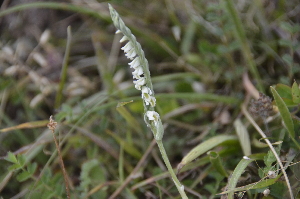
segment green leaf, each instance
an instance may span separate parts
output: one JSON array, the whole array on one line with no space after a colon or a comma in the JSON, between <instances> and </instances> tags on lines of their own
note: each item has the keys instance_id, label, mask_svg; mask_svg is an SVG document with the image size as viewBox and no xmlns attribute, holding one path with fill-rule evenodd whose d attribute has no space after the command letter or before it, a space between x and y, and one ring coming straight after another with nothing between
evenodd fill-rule
<instances>
[{"instance_id":1,"label":"green leaf","mask_svg":"<svg viewBox=\"0 0 300 199\"><path fill-rule=\"evenodd\" d=\"M221 193L219 194L228 194L228 198L233 198L234 192L241 191L243 191L251 189L258 189L262 188L267 187L273 184L279 179L281 175L278 175L276 178L272 179L262 180L258 182L250 184L245 186L235 188L240 177L244 172L245 168L253 161L259 156L255 155L250 155L249 158L251 159L242 159L236 167L233 172L230 179L229 180L227 188L228 190Z\"/></svg>"},{"instance_id":2,"label":"green leaf","mask_svg":"<svg viewBox=\"0 0 300 199\"><path fill-rule=\"evenodd\" d=\"M293 64L293 57L292 56L288 54L284 54L282 57L283 61L284 61L290 66L294 65Z\"/></svg>"},{"instance_id":3,"label":"green leaf","mask_svg":"<svg viewBox=\"0 0 300 199\"><path fill-rule=\"evenodd\" d=\"M245 155L247 156L251 154L251 145L250 140L251 140L248 132L247 129L240 119L236 119L234 122L234 126L238 137L239 139L240 144L244 154Z\"/></svg>"},{"instance_id":4,"label":"green leaf","mask_svg":"<svg viewBox=\"0 0 300 199\"><path fill-rule=\"evenodd\" d=\"M209 152L208 153L208 154L210 158L210 160L214 168L223 176L228 177L228 174L225 168L224 167L224 163L221 159L218 153L216 152L211 151Z\"/></svg>"},{"instance_id":5,"label":"green leaf","mask_svg":"<svg viewBox=\"0 0 300 199\"><path fill-rule=\"evenodd\" d=\"M296 103L300 103L300 90L298 85L296 81L295 81L292 86L292 94L293 102Z\"/></svg>"},{"instance_id":6,"label":"green leaf","mask_svg":"<svg viewBox=\"0 0 300 199\"><path fill-rule=\"evenodd\" d=\"M288 131L290 137L294 138L295 136L294 128L294 124L290 113L286 105L283 100L279 95L276 90L272 87L271 86L271 90L278 108L282 118Z\"/></svg>"},{"instance_id":7,"label":"green leaf","mask_svg":"<svg viewBox=\"0 0 300 199\"><path fill-rule=\"evenodd\" d=\"M292 90L289 86L282 84L277 84L275 87L276 90L283 100L287 106L295 106L298 105L294 103L292 97Z\"/></svg>"},{"instance_id":8,"label":"green leaf","mask_svg":"<svg viewBox=\"0 0 300 199\"><path fill-rule=\"evenodd\" d=\"M281 175L278 175L276 178L272 179L268 179L264 180L254 183L241 187L233 188L235 189L230 189L219 194L224 194L229 193L228 197L228 199L231 192L233 194L235 192L248 190L253 189L259 189L267 187L276 183L278 179Z\"/></svg>"},{"instance_id":9,"label":"green leaf","mask_svg":"<svg viewBox=\"0 0 300 199\"><path fill-rule=\"evenodd\" d=\"M292 41L287 39L280 39L279 41L279 45L285 47L289 47L290 49L293 45Z\"/></svg>"},{"instance_id":10,"label":"green leaf","mask_svg":"<svg viewBox=\"0 0 300 199\"><path fill-rule=\"evenodd\" d=\"M180 164L182 166L183 166L189 163L204 153L218 145L226 141L238 140L236 136L228 135L220 135L211 138L198 145L191 150L182 160Z\"/></svg>"},{"instance_id":11,"label":"green leaf","mask_svg":"<svg viewBox=\"0 0 300 199\"><path fill-rule=\"evenodd\" d=\"M268 151L267 155L264 157L264 162L267 168L271 168L273 163L276 161L276 158L272 151Z\"/></svg>"},{"instance_id":12,"label":"green leaf","mask_svg":"<svg viewBox=\"0 0 300 199\"><path fill-rule=\"evenodd\" d=\"M35 172L37 167L37 163L35 162L31 164L28 164L27 169L30 174L34 174Z\"/></svg>"},{"instance_id":13,"label":"green leaf","mask_svg":"<svg viewBox=\"0 0 300 199\"><path fill-rule=\"evenodd\" d=\"M285 198L284 195L287 191L287 187L285 183L286 182L278 182L276 183L271 186L270 187L270 192L273 197L274 195L274 198Z\"/></svg>"},{"instance_id":14,"label":"green leaf","mask_svg":"<svg viewBox=\"0 0 300 199\"><path fill-rule=\"evenodd\" d=\"M44 184L48 184L49 183L51 178L52 178L52 174L50 168L48 167L44 169L44 172L41 178L41 180Z\"/></svg>"},{"instance_id":15,"label":"green leaf","mask_svg":"<svg viewBox=\"0 0 300 199\"><path fill-rule=\"evenodd\" d=\"M98 184L104 183L106 180L105 174L104 170L100 167L100 163L97 159L93 159L88 161L87 161L82 165L81 169L80 178L81 182L80 184L81 194L80 198L86 198L88 193L90 189L89 187ZM92 198L102 199L107 198L106 191L102 190L100 190L93 194L94 197Z\"/></svg>"},{"instance_id":16,"label":"green leaf","mask_svg":"<svg viewBox=\"0 0 300 199\"><path fill-rule=\"evenodd\" d=\"M290 33L294 32L293 31L293 27L290 23L286 22L281 22L280 24L280 28L281 28L286 31Z\"/></svg>"},{"instance_id":17,"label":"green leaf","mask_svg":"<svg viewBox=\"0 0 300 199\"><path fill-rule=\"evenodd\" d=\"M24 166L26 162L26 158L23 154L20 154L17 156L18 162L22 167Z\"/></svg>"},{"instance_id":18,"label":"green leaf","mask_svg":"<svg viewBox=\"0 0 300 199\"><path fill-rule=\"evenodd\" d=\"M17 164L18 162L18 161L15 155L13 155L15 154L9 151L7 155L7 157L3 158L6 160L13 163Z\"/></svg>"},{"instance_id":19,"label":"green leaf","mask_svg":"<svg viewBox=\"0 0 300 199\"><path fill-rule=\"evenodd\" d=\"M21 172L21 173L16 176L18 177L16 177L19 182L22 182L26 180L32 176L32 174L27 171L25 171Z\"/></svg>"},{"instance_id":20,"label":"green leaf","mask_svg":"<svg viewBox=\"0 0 300 199\"><path fill-rule=\"evenodd\" d=\"M17 163L18 164L14 164L8 167L8 170L11 171L12 171L22 168L22 166L21 165Z\"/></svg>"},{"instance_id":21,"label":"green leaf","mask_svg":"<svg viewBox=\"0 0 300 199\"><path fill-rule=\"evenodd\" d=\"M279 95L283 98L292 99L292 91L290 87L286 85L282 84L277 84L275 87L275 88Z\"/></svg>"},{"instance_id":22,"label":"green leaf","mask_svg":"<svg viewBox=\"0 0 300 199\"><path fill-rule=\"evenodd\" d=\"M56 193L52 191L54 190L47 190L45 189L43 194L41 198L48 199L50 199L55 198L56 194Z\"/></svg>"},{"instance_id":23,"label":"green leaf","mask_svg":"<svg viewBox=\"0 0 300 199\"><path fill-rule=\"evenodd\" d=\"M253 159L242 159L239 163L234 170L228 183L227 188L229 191L228 198L233 198L234 192L234 188L235 190L238 181L240 177L244 171L247 166L253 161L255 160ZM223 192L222 194L224 194Z\"/></svg>"}]
</instances>

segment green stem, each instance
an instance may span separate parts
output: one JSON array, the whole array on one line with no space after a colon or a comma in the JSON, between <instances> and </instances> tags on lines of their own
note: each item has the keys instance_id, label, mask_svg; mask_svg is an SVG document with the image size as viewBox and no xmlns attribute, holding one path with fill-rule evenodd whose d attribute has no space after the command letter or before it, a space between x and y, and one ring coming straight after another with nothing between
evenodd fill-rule
<instances>
[{"instance_id":1,"label":"green stem","mask_svg":"<svg viewBox=\"0 0 300 199\"><path fill-rule=\"evenodd\" d=\"M300 145L299 144L295 139L296 138L290 137L294 143L297 147L299 149L300 149Z\"/></svg>"},{"instance_id":2,"label":"green stem","mask_svg":"<svg viewBox=\"0 0 300 199\"><path fill-rule=\"evenodd\" d=\"M63 65L60 79L59 88L56 96L55 103L55 108L57 109L61 105L62 97L63 94L62 94L64 86L66 82L67 75L68 63L70 54L71 44L72 37L71 32L71 28L72 27L68 26L67 31L67 42L65 54L63 62Z\"/></svg>"},{"instance_id":3,"label":"green stem","mask_svg":"<svg viewBox=\"0 0 300 199\"><path fill-rule=\"evenodd\" d=\"M247 40L245 32L240 18L238 15L237 11L234 6L234 4L232 0L226 0L225 3L225 7L235 27L235 29L234 27L235 35L240 44L242 53L246 62L248 65L250 71L256 80L257 82L258 88L261 92L263 91L263 87L262 85L260 76L258 72L256 64L253 58L249 44Z\"/></svg>"},{"instance_id":4,"label":"green stem","mask_svg":"<svg viewBox=\"0 0 300 199\"><path fill-rule=\"evenodd\" d=\"M158 146L163 159L172 178L174 182L174 183L178 190L182 198L183 199L188 199L188 198L184 190L184 186L182 185L181 184L176 175L169 161L167 154L163 145L163 144L162 140L156 140L156 142Z\"/></svg>"}]
</instances>

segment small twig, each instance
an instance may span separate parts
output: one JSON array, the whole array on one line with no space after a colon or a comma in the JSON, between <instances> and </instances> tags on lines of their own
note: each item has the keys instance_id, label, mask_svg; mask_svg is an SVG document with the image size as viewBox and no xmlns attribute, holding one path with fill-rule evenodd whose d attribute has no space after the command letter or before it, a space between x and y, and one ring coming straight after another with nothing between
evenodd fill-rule
<instances>
[{"instance_id":1,"label":"small twig","mask_svg":"<svg viewBox=\"0 0 300 199\"><path fill-rule=\"evenodd\" d=\"M52 114L50 117L50 120L47 126L51 131L53 135L54 143L55 141L56 149L57 149L60 162L60 163L63 173L66 189L67 194L67 198L70 199L70 192L68 182L67 174L65 169L64 164L61 153L59 145L55 136L55 133L54 132L57 125L57 121L56 123L52 118Z\"/></svg>"}]
</instances>

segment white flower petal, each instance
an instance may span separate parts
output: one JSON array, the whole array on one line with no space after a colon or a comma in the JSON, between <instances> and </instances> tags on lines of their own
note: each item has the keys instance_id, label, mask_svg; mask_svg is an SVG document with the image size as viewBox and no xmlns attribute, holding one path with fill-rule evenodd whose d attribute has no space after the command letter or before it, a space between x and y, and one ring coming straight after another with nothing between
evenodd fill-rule
<instances>
[{"instance_id":1,"label":"white flower petal","mask_svg":"<svg viewBox=\"0 0 300 199\"><path fill-rule=\"evenodd\" d=\"M130 67L130 68L134 68L134 69L139 66L140 66L140 64L139 57L136 57L133 61L129 63Z\"/></svg>"},{"instance_id":2,"label":"white flower petal","mask_svg":"<svg viewBox=\"0 0 300 199\"><path fill-rule=\"evenodd\" d=\"M135 88L138 90L141 90L142 86L144 86L146 82L146 81L145 77L141 77L141 78L134 81L132 82L135 84Z\"/></svg>"},{"instance_id":3,"label":"white flower petal","mask_svg":"<svg viewBox=\"0 0 300 199\"><path fill-rule=\"evenodd\" d=\"M142 99L145 101L146 105L149 105L149 101L151 97L148 93L143 93L142 91ZM143 88L144 88L144 87L143 86ZM143 90L143 89L142 88L142 90Z\"/></svg>"},{"instance_id":4,"label":"white flower petal","mask_svg":"<svg viewBox=\"0 0 300 199\"><path fill-rule=\"evenodd\" d=\"M125 55L128 59L132 59L131 60L137 55L134 48L132 48L128 53L127 51Z\"/></svg>"},{"instance_id":5,"label":"white flower petal","mask_svg":"<svg viewBox=\"0 0 300 199\"><path fill-rule=\"evenodd\" d=\"M155 120L154 115L155 111L147 111L147 113L146 114L149 120Z\"/></svg>"},{"instance_id":6,"label":"white flower petal","mask_svg":"<svg viewBox=\"0 0 300 199\"><path fill-rule=\"evenodd\" d=\"M146 114L149 120L154 121L154 124L157 125L160 117L158 113L154 111L147 111Z\"/></svg>"},{"instance_id":7,"label":"white flower petal","mask_svg":"<svg viewBox=\"0 0 300 199\"><path fill-rule=\"evenodd\" d=\"M145 86L142 88L142 95L145 94L153 95L152 94L152 93L151 89Z\"/></svg>"},{"instance_id":8,"label":"white flower petal","mask_svg":"<svg viewBox=\"0 0 300 199\"><path fill-rule=\"evenodd\" d=\"M149 102L149 104L152 106L150 107L155 107L156 103L156 98L153 96L151 96Z\"/></svg>"},{"instance_id":9,"label":"white flower petal","mask_svg":"<svg viewBox=\"0 0 300 199\"><path fill-rule=\"evenodd\" d=\"M127 36L123 36L120 41L120 43L121 43L128 40L128 37Z\"/></svg>"},{"instance_id":10,"label":"white flower petal","mask_svg":"<svg viewBox=\"0 0 300 199\"><path fill-rule=\"evenodd\" d=\"M151 105L151 107L155 107L156 103L156 98L152 96L149 96L149 98L145 98L144 100L146 105Z\"/></svg>"},{"instance_id":11,"label":"white flower petal","mask_svg":"<svg viewBox=\"0 0 300 199\"><path fill-rule=\"evenodd\" d=\"M156 101L156 100L154 96L150 96L152 95L152 93L151 89L145 86L143 86L141 92L142 90L142 98L145 102L146 105L152 105L150 106L155 107Z\"/></svg>"},{"instance_id":12,"label":"white flower petal","mask_svg":"<svg viewBox=\"0 0 300 199\"><path fill-rule=\"evenodd\" d=\"M114 33L116 34L123 33L119 30L118 30Z\"/></svg>"},{"instance_id":13,"label":"white flower petal","mask_svg":"<svg viewBox=\"0 0 300 199\"><path fill-rule=\"evenodd\" d=\"M143 68L140 66L134 69L136 70L133 72L132 71L133 78L138 79L142 78L139 76L141 75L145 72L143 72Z\"/></svg>"},{"instance_id":14,"label":"white flower petal","mask_svg":"<svg viewBox=\"0 0 300 199\"><path fill-rule=\"evenodd\" d=\"M133 46L131 42L129 41L126 45L121 48L125 53L128 53L132 50Z\"/></svg>"}]
</instances>

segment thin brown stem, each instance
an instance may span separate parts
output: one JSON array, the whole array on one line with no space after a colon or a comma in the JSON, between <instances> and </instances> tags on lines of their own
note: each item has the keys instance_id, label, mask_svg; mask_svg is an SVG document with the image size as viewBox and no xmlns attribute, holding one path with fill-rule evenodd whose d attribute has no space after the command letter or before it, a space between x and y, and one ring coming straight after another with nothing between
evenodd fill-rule
<instances>
[{"instance_id":1,"label":"thin brown stem","mask_svg":"<svg viewBox=\"0 0 300 199\"><path fill-rule=\"evenodd\" d=\"M54 132L57 125L57 121L56 123L52 118L52 116L50 116L50 121L47 126L50 130L51 130L56 147L58 154L60 162L60 165L62 169L63 173L64 179L66 190L67 198L70 199L70 193L68 181L67 174L65 169L64 164L61 153L59 145Z\"/></svg>"},{"instance_id":2,"label":"thin brown stem","mask_svg":"<svg viewBox=\"0 0 300 199\"><path fill-rule=\"evenodd\" d=\"M280 167L286 181L287 186L289 191L290 197L291 199L295 199L294 198L292 190L287 174L285 170L285 168L282 163L276 151L271 143L265 134L253 119L248 112L245 104L243 104L242 107L242 111L244 115L253 126L264 139L267 144L274 155Z\"/></svg>"}]
</instances>

